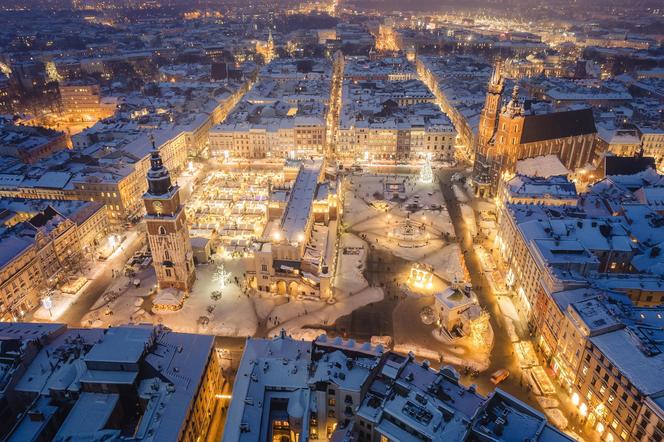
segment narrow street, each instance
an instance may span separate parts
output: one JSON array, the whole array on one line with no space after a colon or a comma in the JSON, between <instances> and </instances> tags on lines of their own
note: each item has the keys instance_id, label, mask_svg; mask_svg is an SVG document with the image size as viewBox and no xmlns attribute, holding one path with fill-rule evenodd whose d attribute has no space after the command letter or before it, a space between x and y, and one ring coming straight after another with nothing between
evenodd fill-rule
<instances>
[{"instance_id":1,"label":"narrow street","mask_svg":"<svg viewBox=\"0 0 664 442\"><path fill-rule=\"evenodd\" d=\"M121 271L129 258L144 245L143 236L139 233L131 238L131 240L123 243L120 250L114 253L112 257L105 261L95 261L91 263L92 268L102 268L89 282L83 289L83 293L53 322L61 323L65 323L72 327L76 327L81 326L81 321L83 317L108 288L112 281L112 270ZM26 320L39 320L34 317L34 311L26 316Z\"/></svg>"},{"instance_id":2,"label":"narrow street","mask_svg":"<svg viewBox=\"0 0 664 442\"><path fill-rule=\"evenodd\" d=\"M490 381L491 374L501 368L506 368L513 374L508 379L500 383L499 387L540 410L540 407L534 396L525 386L521 386L520 370L513 352L513 347L507 334L497 302L484 275L479 261L473 249L473 241L470 234L465 226L460 207L451 185L451 178L453 174L463 172L463 167L449 169L440 169L437 173L439 184L445 200L449 214L465 260L466 265L471 277L471 283L480 303L490 314L490 322L494 332L494 342L489 369L474 378L463 377L463 383L475 383L481 393L486 394L496 388Z\"/></svg>"},{"instance_id":3,"label":"narrow street","mask_svg":"<svg viewBox=\"0 0 664 442\"><path fill-rule=\"evenodd\" d=\"M83 317L106 290L112 281L112 269L118 270L122 270L127 260L144 245L143 236L139 234L128 245L123 245L124 249L119 252L113 258L103 262L96 262L95 265L102 266L106 268L95 278L90 283L85 292L67 310L57 321L62 322L72 325L81 325L81 321Z\"/></svg>"},{"instance_id":4,"label":"narrow street","mask_svg":"<svg viewBox=\"0 0 664 442\"><path fill-rule=\"evenodd\" d=\"M221 389L220 394L232 396L232 392L236 373L242 357L246 339L237 337L226 337L216 336L215 341L215 348L218 353L222 365L222 369L220 375ZM230 398L221 397L217 399L214 410L212 419L207 437L205 440L210 442L222 440Z\"/></svg>"}]
</instances>

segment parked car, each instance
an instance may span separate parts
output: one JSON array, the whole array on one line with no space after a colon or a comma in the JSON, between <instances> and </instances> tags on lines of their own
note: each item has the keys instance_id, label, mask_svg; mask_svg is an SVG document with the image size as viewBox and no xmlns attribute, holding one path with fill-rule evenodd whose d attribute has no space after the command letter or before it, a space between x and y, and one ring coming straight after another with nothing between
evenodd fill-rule
<instances>
[{"instance_id":1,"label":"parked car","mask_svg":"<svg viewBox=\"0 0 664 442\"><path fill-rule=\"evenodd\" d=\"M492 374L490 379L493 384L496 385L503 381L509 377L509 370L508 370L504 368L496 371Z\"/></svg>"}]
</instances>

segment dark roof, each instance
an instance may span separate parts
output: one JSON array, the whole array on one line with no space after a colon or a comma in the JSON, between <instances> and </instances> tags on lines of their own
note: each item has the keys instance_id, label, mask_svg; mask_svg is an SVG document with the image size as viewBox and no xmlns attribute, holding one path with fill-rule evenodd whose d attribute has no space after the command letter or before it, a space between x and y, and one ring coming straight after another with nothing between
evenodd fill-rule
<instances>
[{"instance_id":1,"label":"dark roof","mask_svg":"<svg viewBox=\"0 0 664 442\"><path fill-rule=\"evenodd\" d=\"M645 171L649 168L656 169L655 159L652 157L639 157L605 156L605 176L620 175L631 175Z\"/></svg>"},{"instance_id":2,"label":"dark roof","mask_svg":"<svg viewBox=\"0 0 664 442\"><path fill-rule=\"evenodd\" d=\"M529 143L541 141L597 133L592 111L589 107L584 109L556 112L538 115L527 115L525 118L520 143Z\"/></svg>"},{"instance_id":3,"label":"dark roof","mask_svg":"<svg viewBox=\"0 0 664 442\"><path fill-rule=\"evenodd\" d=\"M59 214L53 207L49 205L44 211L37 214L31 218L29 222L34 226L38 228L45 225L52 219Z\"/></svg>"}]
</instances>

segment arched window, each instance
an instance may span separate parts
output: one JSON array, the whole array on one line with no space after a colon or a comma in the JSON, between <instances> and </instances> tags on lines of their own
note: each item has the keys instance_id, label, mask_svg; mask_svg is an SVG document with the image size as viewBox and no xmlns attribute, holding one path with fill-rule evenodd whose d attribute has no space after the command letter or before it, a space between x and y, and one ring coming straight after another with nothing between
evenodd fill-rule
<instances>
[{"instance_id":1,"label":"arched window","mask_svg":"<svg viewBox=\"0 0 664 442\"><path fill-rule=\"evenodd\" d=\"M167 249L164 253L164 257L165 261L170 261L171 259L170 260L170 255Z\"/></svg>"},{"instance_id":2,"label":"arched window","mask_svg":"<svg viewBox=\"0 0 664 442\"><path fill-rule=\"evenodd\" d=\"M165 230L164 226L159 226L159 227L158 231L160 235L166 235L166 228Z\"/></svg>"}]
</instances>

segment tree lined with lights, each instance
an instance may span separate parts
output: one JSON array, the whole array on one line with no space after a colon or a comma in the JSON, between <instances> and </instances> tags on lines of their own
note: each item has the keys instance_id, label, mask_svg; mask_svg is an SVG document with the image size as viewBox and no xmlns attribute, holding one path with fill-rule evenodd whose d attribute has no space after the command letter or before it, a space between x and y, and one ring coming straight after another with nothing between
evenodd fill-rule
<instances>
[{"instance_id":1,"label":"tree lined with lights","mask_svg":"<svg viewBox=\"0 0 664 442\"><path fill-rule=\"evenodd\" d=\"M222 289L226 287L229 281L230 276L230 272L227 271L222 263L218 265L216 270L212 277L213 281L217 282L220 288Z\"/></svg>"},{"instance_id":2,"label":"tree lined with lights","mask_svg":"<svg viewBox=\"0 0 664 442\"><path fill-rule=\"evenodd\" d=\"M424 184L429 184L433 183L434 178L432 168L428 157L427 156L425 163L420 172L419 177L419 181Z\"/></svg>"}]
</instances>

